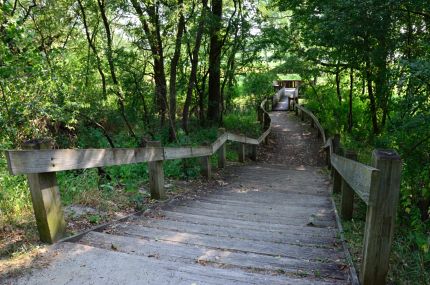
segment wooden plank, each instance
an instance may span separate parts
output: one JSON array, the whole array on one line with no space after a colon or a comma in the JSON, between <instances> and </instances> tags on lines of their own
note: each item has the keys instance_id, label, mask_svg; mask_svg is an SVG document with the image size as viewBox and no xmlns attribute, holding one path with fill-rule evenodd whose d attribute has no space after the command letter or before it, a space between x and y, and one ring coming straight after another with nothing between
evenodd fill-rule
<instances>
[{"instance_id":1,"label":"wooden plank","mask_svg":"<svg viewBox=\"0 0 430 285\"><path fill-rule=\"evenodd\" d=\"M369 205L367 209L364 239L362 268L360 272L360 282L364 285L370 285L385 284L389 265L391 245L393 239L397 206L399 198L402 162L399 155L394 150L374 150L372 154L372 165L380 170L380 176L376 185L371 190L370 196L373 203Z\"/></svg>"},{"instance_id":2,"label":"wooden plank","mask_svg":"<svg viewBox=\"0 0 430 285\"><path fill-rule=\"evenodd\" d=\"M354 192L348 184L344 179L342 179L341 188L341 217L346 220L351 220L352 218L353 210ZM357 160L357 153L351 150L347 150L345 153L345 157L349 159L351 159L355 161Z\"/></svg>"},{"instance_id":3,"label":"wooden plank","mask_svg":"<svg viewBox=\"0 0 430 285\"><path fill-rule=\"evenodd\" d=\"M228 135L228 140L242 143L246 143L246 139L248 139L244 136L231 133L227 133Z\"/></svg>"},{"instance_id":4,"label":"wooden plank","mask_svg":"<svg viewBox=\"0 0 430 285\"><path fill-rule=\"evenodd\" d=\"M286 273L290 273L305 272L314 275L318 272L321 277L328 277L338 279L346 279L346 274L339 269L339 265L335 263L313 262L307 260L263 255L251 253L246 253L222 250L198 246L194 246L166 241L160 241L148 240L124 236L111 235L95 232L90 232L80 240L81 244L89 245L95 247L110 250L113 243L118 251L133 255L148 256L157 253L157 258L163 260L174 261L189 264L204 264L209 266L213 265L232 268L251 269L254 271L268 271L274 273L281 270Z\"/></svg>"},{"instance_id":5,"label":"wooden plank","mask_svg":"<svg viewBox=\"0 0 430 285\"><path fill-rule=\"evenodd\" d=\"M302 121L303 119L303 113L305 113L310 117L312 121L311 122L316 125L317 129L318 128L322 138L323 142L326 142L326 137L324 129L321 125L319 121L313 113L309 110L302 106L298 104L295 106L302 111Z\"/></svg>"},{"instance_id":6,"label":"wooden plank","mask_svg":"<svg viewBox=\"0 0 430 285\"><path fill-rule=\"evenodd\" d=\"M269 126L269 127L258 139L258 144L262 143L270 133L271 131L271 126Z\"/></svg>"},{"instance_id":7,"label":"wooden plank","mask_svg":"<svg viewBox=\"0 0 430 285\"><path fill-rule=\"evenodd\" d=\"M244 143L239 143L238 148L238 161L243 163L244 162L245 162L246 151L245 146L246 148L246 144Z\"/></svg>"},{"instance_id":8,"label":"wooden plank","mask_svg":"<svg viewBox=\"0 0 430 285\"><path fill-rule=\"evenodd\" d=\"M226 144L224 140L224 142L217 150L218 158L218 168L225 168L226 164ZM228 136L226 133L224 128L219 128L218 131L218 136L225 136L227 141Z\"/></svg>"},{"instance_id":9,"label":"wooden plank","mask_svg":"<svg viewBox=\"0 0 430 285\"><path fill-rule=\"evenodd\" d=\"M275 256L306 259L315 261L318 260L329 260L333 261L342 258L343 252L336 248L323 248L303 246L283 244L269 242L248 240L231 237L210 236L203 234L199 234L183 233L175 231L165 230L161 230L154 228L150 228L143 226L127 226L123 229L117 229L117 233L136 237L147 238L184 244L210 247L233 251L238 251Z\"/></svg>"},{"instance_id":10,"label":"wooden plank","mask_svg":"<svg viewBox=\"0 0 430 285\"><path fill-rule=\"evenodd\" d=\"M166 196L164 186L164 179L163 160L158 160L160 161L153 161L148 163L149 169L149 184L151 196L152 199L156 199L161 200L166 198ZM146 144L151 147L161 147L161 142L157 141L153 141Z\"/></svg>"},{"instance_id":11,"label":"wooden plank","mask_svg":"<svg viewBox=\"0 0 430 285\"><path fill-rule=\"evenodd\" d=\"M197 146L195 147L164 147L164 159L167 160L177 159L192 158L197 157L208 156L212 155L212 147L206 146Z\"/></svg>"},{"instance_id":12,"label":"wooden plank","mask_svg":"<svg viewBox=\"0 0 430 285\"><path fill-rule=\"evenodd\" d=\"M249 156L252 161L256 161L257 159L257 146L255 145L250 145L249 148L250 148L249 151Z\"/></svg>"},{"instance_id":13,"label":"wooden plank","mask_svg":"<svg viewBox=\"0 0 430 285\"><path fill-rule=\"evenodd\" d=\"M41 173L37 174L28 174L27 177L31 195L33 208L40 239L42 242L53 243L60 239L65 235L66 225L60 197L59 189L55 173ZM39 143L32 143L24 145L25 148L34 149L45 149L49 148L49 144L45 142L41 142Z\"/></svg>"},{"instance_id":14,"label":"wooden plank","mask_svg":"<svg viewBox=\"0 0 430 285\"><path fill-rule=\"evenodd\" d=\"M379 170L370 166L365 165L361 163L345 158L336 154L331 154L331 163L333 167L337 170L342 177L348 184L367 205L369 205L373 203L369 197L370 189L375 186L372 183L378 179L379 175Z\"/></svg>"},{"instance_id":15,"label":"wooden plank","mask_svg":"<svg viewBox=\"0 0 430 285\"><path fill-rule=\"evenodd\" d=\"M341 187L343 179L342 178L339 172L335 169L333 169L333 178L332 193L340 193L341 191ZM342 156L344 151L343 148L338 147L335 149L335 153Z\"/></svg>"},{"instance_id":16,"label":"wooden plank","mask_svg":"<svg viewBox=\"0 0 430 285\"><path fill-rule=\"evenodd\" d=\"M5 153L9 163L9 172L14 175L20 174L37 173L55 172L67 170L80 169L137 163L144 162L155 161L164 159L162 148L150 147L145 148L125 149L126 148L103 149L69 149L47 150L20 150L6 151Z\"/></svg>"},{"instance_id":17,"label":"wooden plank","mask_svg":"<svg viewBox=\"0 0 430 285\"><path fill-rule=\"evenodd\" d=\"M240 135L231 133L227 133L228 135L228 140L242 143L251 144L259 144L258 140L256 139L247 137L243 135Z\"/></svg>"},{"instance_id":18,"label":"wooden plank","mask_svg":"<svg viewBox=\"0 0 430 285\"><path fill-rule=\"evenodd\" d=\"M211 165L210 156L204 156L200 158L201 166L201 175L206 178L209 179L211 178Z\"/></svg>"},{"instance_id":19,"label":"wooden plank","mask_svg":"<svg viewBox=\"0 0 430 285\"><path fill-rule=\"evenodd\" d=\"M318 206L308 207L304 204L298 205L289 204L282 212L276 207L271 207L266 205L262 205L261 208L236 207L232 207L229 205L222 205L211 203L199 202L195 201L194 203L178 203L179 207L175 209L182 211L186 209L192 211L191 213L198 213L199 209L203 215L209 214L222 215L229 215L234 218L244 218L249 217L250 220L260 221L271 220L279 222L286 221L288 222L292 219L304 220L307 221L311 216L317 219L326 220L330 221L334 219L333 212L325 207L326 206L320 207Z\"/></svg>"},{"instance_id":20,"label":"wooden plank","mask_svg":"<svg viewBox=\"0 0 430 285\"><path fill-rule=\"evenodd\" d=\"M320 237L336 237L336 233L335 228L325 227L315 227L303 225L291 225L261 222L242 220L227 218L213 217L201 215L176 212L166 210L162 212L163 219L167 219L175 221L189 222L190 223L217 226L225 226L227 225L232 228L238 229L255 230L257 229L261 231L270 233L275 232L281 233L285 231L297 233L299 238L303 234ZM158 214L155 218L159 218Z\"/></svg>"},{"instance_id":21,"label":"wooden plank","mask_svg":"<svg viewBox=\"0 0 430 285\"><path fill-rule=\"evenodd\" d=\"M220 132L219 130L219 132L217 140L211 144L212 150L212 154L214 154L220 148L225 144L228 139L228 136L226 132L225 134L225 129L221 129L224 131Z\"/></svg>"},{"instance_id":22,"label":"wooden plank","mask_svg":"<svg viewBox=\"0 0 430 285\"><path fill-rule=\"evenodd\" d=\"M314 225L320 227L335 227L335 222L334 217L332 213L323 214L319 216L312 214L308 214L298 212L297 214L291 213L290 216L260 216L246 213L242 212L230 211L224 211L205 209L201 209L183 206L181 207L174 208L169 211L180 213L183 213L196 215L200 215L209 217L228 218L235 220L250 221L254 222L271 223L276 223L276 224L304 226L310 222Z\"/></svg>"},{"instance_id":23,"label":"wooden plank","mask_svg":"<svg viewBox=\"0 0 430 285\"><path fill-rule=\"evenodd\" d=\"M262 231L258 228L253 229L239 228L232 226L229 224L216 225L210 224L211 225L187 221L175 221L168 219L162 219L158 218L150 219L144 218L132 222L133 225L143 225L147 227L152 227L160 229L174 230L186 233L195 233L216 236L234 237L242 239L271 242L285 244L283 243L294 244L305 244L311 246L321 246L330 247L338 240L333 236L328 236L320 235L307 231L304 227L299 230L291 230L286 227L284 231Z\"/></svg>"},{"instance_id":24,"label":"wooden plank","mask_svg":"<svg viewBox=\"0 0 430 285\"><path fill-rule=\"evenodd\" d=\"M60 243L54 248L50 248L48 252L39 258L42 266L38 266L38 270L33 271L16 278L9 284L20 285L59 284L90 284L95 285L118 284L179 285L201 284L214 285L253 285L262 284L285 285L301 284L306 285L326 285L333 284L331 280L328 282L289 277L284 275L274 276L244 271L204 266L198 263L190 264L157 259L153 254L148 256L128 254L118 251L110 250L78 244L68 243Z\"/></svg>"}]
</instances>

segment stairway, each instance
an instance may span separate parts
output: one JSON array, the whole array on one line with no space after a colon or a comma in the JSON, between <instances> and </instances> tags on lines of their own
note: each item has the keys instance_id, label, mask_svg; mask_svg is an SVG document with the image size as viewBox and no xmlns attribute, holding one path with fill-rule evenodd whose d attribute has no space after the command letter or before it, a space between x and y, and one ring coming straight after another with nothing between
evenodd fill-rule
<instances>
[{"instance_id":1,"label":"stairway","mask_svg":"<svg viewBox=\"0 0 430 285\"><path fill-rule=\"evenodd\" d=\"M290 113L282 112L271 112L273 128L268 145L259 150L257 162L248 162L244 164L230 164L223 172L223 181L203 184L205 188L198 195L178 198L162 206L132 217L125 221L114 223L100 230L88 232L79 239L72 242L63 242L50 247L43 257L38 259L42 264L30 273L4 284L122 284L188 284L244 284L351 284L351 278L343 247L338 232L336 218L328 189L328 177L322 173L318 156L320 143L312 129L307 127Z\"/></svg>"}]
</instances>

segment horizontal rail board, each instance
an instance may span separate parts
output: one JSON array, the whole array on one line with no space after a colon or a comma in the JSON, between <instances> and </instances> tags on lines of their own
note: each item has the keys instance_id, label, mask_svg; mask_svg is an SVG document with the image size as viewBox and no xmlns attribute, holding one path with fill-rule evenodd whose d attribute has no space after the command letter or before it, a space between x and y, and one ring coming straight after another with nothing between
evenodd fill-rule
<instances>
[{"instance_id":1,"label":"horizontal rail board","mask_svg":"<svg viewBox=\"0 0 430 285\"><path fill-rule=\"evenodd\" d=\"M317 118L316 117L311 111L300 105L298 104L293 105L298 108L300 110L308 115L312 119L319 130L322 137L324 143L326 142L326 138L324 129L321 125Z\"/></svg>"},{"instance_id":2,"label":"horizontal rail board","mask_svg":"<svg viewBox=\"0 0 430 285\"><path fill-rule=\"evenodd\" d=\"M219 137L215 141L211 146L212 148L212 154L213 154L228 140L228 136L226 132Z\"/></svg>"},{"instance_id":3,"label":"horizontal rail board","mask_svg":"<svg viewBox=\"0 0 430 285\"><path fill-rule=\"evenodd\" d=\"M338 155L333 153L331 156L331 164L348 184L367 205L372 205L371 197L369 197L372 189L377 187L379 179L379 170L375 168L369 166L347 158Z\"/></svg>"},{"instance_id":4,"label":"horizontal rail board","mask_svg":"<svg viewBox=\"0 0 430 285\"><path fill-rule=\"evenodd\" d=\"M212 147L208 146L199 146L195 147L164 147L164 160L180 159L185 158L192 158L196 157L209 156L213 154L212 151Z\"/></svg>"},{"instance_id":5,"label":"horizontal rail board","mask_svg":"<svg viewBox=\"0 0 430 285\"><path fill-rule=\"evenodd\" d=\"M6 151L9 170L12 175L21 174L54 172L68 170L93 168L98 167L118 165L163 160L164 157L162 148L150 147L144 148L125 149L121 148L99 149L82 149L30 150Z\"/></svg>"},{"instance_id":6,"label":"horizontal rail board","mask_svg":"<svg viewBox=\"0 0 430 285\"><path fill-rule=\"evenodd\" d=\"M228 140L238 142L255 145L259 144L258 139L255 139L247 137L244 136L231 133L228 133Z\"/></svg>"},{"instance_id":7,"label":"horizontal rail board","mask_svg":"<svg viewBox=\"0 0 430 285\"><path fill-rule=\"evenodd\" d=\"M262 134L258 140L258 144L259 144L268 136L271 131L271 126L269 126L267 130Z\"/></svg>"},{"instance_id":8,"label":"horizontal rail board","mask_svg":"<svg viewBox=\"0 0 430 285\"><path fill-rule=\"evenodd\" d=\"M38 173L54 172L70 170L130 164L155 161L166 160L200 157L213 155L219 148L229 140L248 144L257 145L263 141L271 131L270 123L268 129L257 139L230 133L225 133L220 136L209 146L184 147L157 147L135 148L84 149L28 150L7 150L5 153L7 159L9 171L11 175ZM260 105L264 113L268 114L264 108L267 98Z\"/></svg>"}]
</instances>

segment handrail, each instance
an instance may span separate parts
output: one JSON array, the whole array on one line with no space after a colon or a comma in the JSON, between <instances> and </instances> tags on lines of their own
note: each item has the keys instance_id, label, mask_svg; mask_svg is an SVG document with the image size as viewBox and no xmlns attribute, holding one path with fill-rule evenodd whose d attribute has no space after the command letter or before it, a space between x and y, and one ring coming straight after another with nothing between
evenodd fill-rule
<instances>
[{"instance_id":1,"label":"handrail","mask_svg":"<svg viewBox=\"0 0 430 285\"><path fill-rule=\"evenodd\" d=\"M360 282L364 285L371 285L384 284L388 270L390 249L394 233L394 227L400 187L400 180L402 163L398 154L392 150L374 150L372 154L372 166L365 165L349 158L357 157L354 152L347 153L346 157L339 155L341 151L340 145L335 145L335 138L331 137L327 139L324 130L315 115L304 107L293 102L294 109L297 116L300 110L302 121L306 113L311 119L312 124L316 126L323 140L324 144L322 148L326 150L328 164L332 167L333 183L333 193L341 192L341 217L348 220L352 218L353 206L354 201L353 196L355 192L367 205L366 222L364 237L362 267L360 271Z\"/></svg>"},{"instance_id":2,"label":"handrail","mask_svg":"<svg viewBox=\"0 0 430 285\"><path fill-rule=\"evenodd\" d=\"M251 149L250 158L256 160L256 146L266 139L271 130L271 119L269 113L264 109L268 102L265 98L258 109L258 118L266 131L257 139L227 132L223 129L219 129L219 135L215 141L209 145L189 147L161 147L161 142L148 142L148 146L144 148L120 148L98 149L45 149L11 150L5 151L9 171L11 175L26 174L31 194L33 207L40 238L43 242L54 243L65 235L65 221L55 172L70 170L148 162L149 178L149 188L153 199L165 199L163 161L167 160L200 157L202 174L208 178L211 176L211 167L210 156L218 152L218 166L223 169L226 159L226 141L232 141L239 142L239 161L243 162L245 158L245 146L249 145ZM42 148L42 144L32 146Z\"/></svg>"},{"instance_id":3,"label":"handrail","mask_svg":"<svg viewBox=\"0 0 430 285\"><path fill-rule=\"evenodd\" d=\"M379 183L379 177L380 171L377 169L367 165L358 162L333 153L331 156L331 164L342 177L343 179L366 204L367 205L372 205L374 201L370 201L370 195L377 187Z\"/></svg>"},{"instance_id":4,"label":"handrail","mask_svg":"<svg viewBox=\"0 0 430 285\"><path fill-rule=\"evenodd\" d=\"M271 130L270 123L267 129L258 139L256 139L228 132L226 132L220 136L209 146L181 147L156 147L134 148L83 149L55 149L33 150L6 150L5 153L7 159L9 172L11 175L56 172L68 170L85 169L99 167L118 165L124 165L137 163L178 159L209 156L215 154L222 145L227 141L233 141L253 145L259 145L267 136ZM268 115L267 111L264 109L265 99L259 107Z\"/></svg>"},{"instance_id":5,"label":"handrail","mask_svg":"<svg viewBox=\"0 0 430 285\"><path fill-rule=\"evenodd\" d=\"M293 108L296 108L302 112L306 113L313 121L313 122L317 127L321 136L322 136L323 142L324 143L326 143L326 137L325 132L322 126L319 121L316 117L311 111L300 105L295 103L291 103L293 104Z\"/></svg>"}]
</instances>

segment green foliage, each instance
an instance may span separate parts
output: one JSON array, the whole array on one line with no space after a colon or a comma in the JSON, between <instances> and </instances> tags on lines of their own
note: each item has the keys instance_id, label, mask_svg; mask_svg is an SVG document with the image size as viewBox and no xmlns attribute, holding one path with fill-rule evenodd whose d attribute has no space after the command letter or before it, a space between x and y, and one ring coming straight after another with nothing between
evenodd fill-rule
<instances>
[{"instance_id":1,"label":"green foliage","mask_svg":"<svg viewBox=\"0 0 430 285\"><path fill-rule=\"evenodd\" d=\"M276 79L276 74L268 72L257 73L255 72L251 72L245 76L243 85L244 87L244 92L245 96L249 96L251 101L253 105L257 108L258 104L260 104L262 100L273 93L273 89L272 84L273 80Z\"/></svg>"},{"instance_id":2,"label":"green foliage","mask_svg":"<svg viewBox=\"0 0 430 285\"><path fill-rule=\"evenodd\" d=\"M262 130L261 125L257 120L257 115L255 109L248 109L247 111L241 112L236 112L225 115L223 122L226 129L239 134L243 134L249 137L258 138L261 134Z\"/></svg>"}]
</instances>

